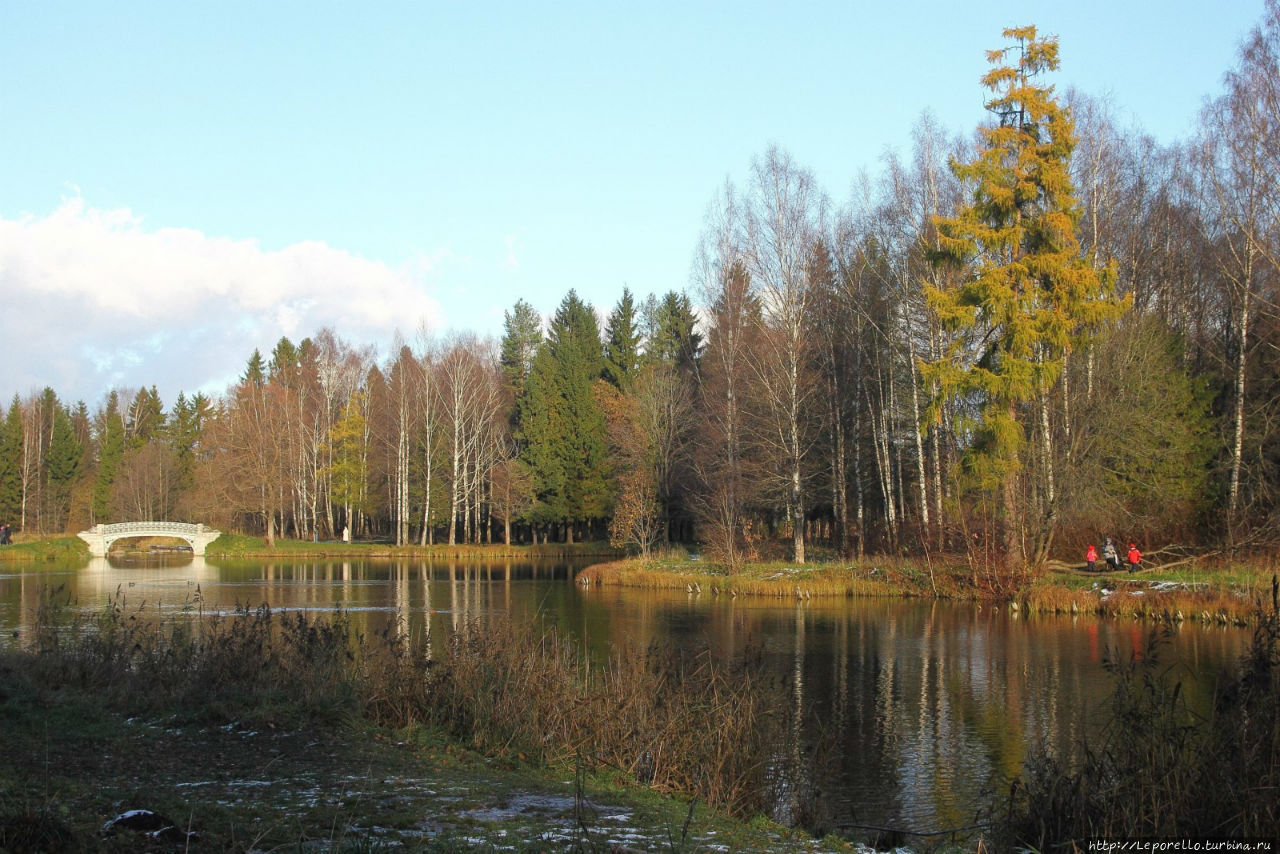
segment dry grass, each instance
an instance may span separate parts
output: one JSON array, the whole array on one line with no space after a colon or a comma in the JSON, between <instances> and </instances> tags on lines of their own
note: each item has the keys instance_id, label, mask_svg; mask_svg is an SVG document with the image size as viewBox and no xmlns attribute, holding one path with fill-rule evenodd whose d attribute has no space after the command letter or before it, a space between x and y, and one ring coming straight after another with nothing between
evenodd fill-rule
<instances>
[{"instance_id":1,"label":"dry grass","mask_svg":"<svg viewBox=\"0 0 1280 854\"><path fill-rule=\"evenodd\" d=\"M1030 614L1075 614L1177 623L1182 621L1241 626L1252 625L1267 594L1259 573L1237 569L1219 578L1201 573L1196 581L1168 580L1142 575L1117 579L1063 575L1037 580L1011 591L994 588L954 561L944 566L905 560L878 559L860 564L812 564L799 566L780 563L748 565L731 576L723 566L685 559L662 561L621 560L589 566L576 576L583 586L608 585L657 590L681 590L701 594L761 597L781 600L866 597L921 597L954 600L1010 600Z\"/></svg>"},{"instance_id":2,"label":"dry grass","mask_svg":"<svg viewBox=\"0 0 1280 854\"><path fill-rule=\"evenodd\" d=\"M668 649L617 649L603 665L591 666L578 647L555 630L537 631L502 620L466 628L453 635L448 652L432 671L433 702L429 711L437 722L488 754L526 757L550 764L583 764L590 768L618 770L661 791L687 793L740 815L762 810L768 797L767 756L783 738L785 722L772 710L783 707L779 686L766 684L746 665L731 667L715 664L707 653L685 656Z\"/></svg>"},{"instance_id":3,"label":"dry grass","mask_svg":"<svg viewBox=\"0 0 1280 854\"><path fill-rule=\"evenodd\" d=\"M711 595L747 596L783 599L926 596L961 599L984 598L984 592L974 589L963 574L936 572L907 561L882 561L862 564L810 564L799 566L783 563L753 564L731 575L726 568L716 564L689 561L675 562L642 561L631 559L593 565L582 570L576 578L583 586L608 585L657 590L683 590Z\"/></svg>"},{"instance_id":4,"label":"dry grass","mask_svg":"<svg viewBox=\"0 0 1280 854\"><path fill-rule=\"evenodd\" d=\"M1184 621L1226 625L1245 626L1255 622L1259 613L1258 598L1224 589L1157 589L1143 582L1123 582L1112 588L1104 595L1101 590L1075 589L1059 585L1036 586L1028 591L1022 601L1029 614L1081 614L1176 623Z\"/></svg>"},{"instance_id":5,"label":"dry grass","mask_svg":"<svg viewBox=\"0 0 1280 854\"><path fill-rule=\"evenodd\" d=\"M771 769L770 758L789 732L782 686L764 682L749 662L729 667L713 662L708 653L617 647L604 663L593 662L576 642L552 627L517 626L502 616L464 624L449 636L443 652L433 657L390 630L369 639L354 633L342 613L314 618L262 608L225 617L194 614L161 618L118 600L92 619L67 620L61 609L65 594L46 595L30 650L4 664L29 675L34 683L88 690L119 711L210 723L239 722L285 726L356 721L397 728L425 725L439 728L494 757L615 772L662 792L681 792L741 816L758 813L773 801L773 791L784 784Z\"/></svg>"}]
</instances>

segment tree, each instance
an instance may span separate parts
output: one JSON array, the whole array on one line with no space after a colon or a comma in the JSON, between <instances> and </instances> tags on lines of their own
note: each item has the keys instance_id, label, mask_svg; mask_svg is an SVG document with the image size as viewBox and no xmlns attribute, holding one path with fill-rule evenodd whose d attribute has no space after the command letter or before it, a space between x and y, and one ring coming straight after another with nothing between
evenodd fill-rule
<instances>
[{"instance_id":1,"label":"tree","mask_svg":"<svg viewBox=\"0 0 1280 854\"><path fill-rule=\"evenodd\" d=\"M48 529L59 533L65 529L72 488L80 469L83 449L75 434L70 415L61 404L55 404L47 454L44 461L45 473L47 479L48 515Z\"/></svg>"},{"instance_id":2,"label":"tree","mask_svg":"<svg viewBox=\"0 0 1280 854\"><path fill-rule=\"evenodd\" d=\"M503 522L505 544L512 544L512 525L514 521L525 517L533 502L533 481L526 464L517 457L511 455L510 442L505 449L506 455L499 458L491 473L491 502L493 515Z\"/></svg>"},{"instance_id":3,"label":"tree","mask_svg":"<svg viewBox=\"0 0 1280 854\"><path fill-rule=\"evenodd\" d=\"M1082 213L1074 195L1068 167L1075 142L1071 116L1056 101L1052 88L1035 82L1039 74L1058 69L1057 39L1038 37L1034 26L1004 30L1013 46L987 53L994 67L981 81L995 95L985 105L1000 121L980 129L981 144L973 160L951 166L957 177L973 184L972 200L954 216L937 219L939 251L934 256L938 264L962 270L957 287L926 287L926 295L945 326L962 333L943 358L929 363L924 374L940 391L926 413L935 421L947 396L972 402L976 415L964 465L981 489L998 489L1006 567L1019 572L1026 562L1019 478L1033 402L1040 402L1039 416L1046 420L1048 389L1058 381L1064 359L1086 329L1097 327L1123 310L1123 303L1110 297L1110 272L1097 270L1080 252L1076 231ZM1043 559L1051 542L1056 510L1052 470L1047 473L1047 511L1034 535L1035 561ZM1005 64L1012 53L1017 62Z\"/></svg>"},{"instance_id":4,"label":"tree","mask_svg":"<svg viewBox=\"0 0 1280 854\"><path fill-rule=\"evenodd\" d=\"M1152 315L1100 336L1095 344L1100 362L1108 367L1097 376L1095 398L1087 417L1072 435L1073 476L1064 488L1064 522L1083 535L1114 530L1113 525L1151 542L1156 536L1183 543L1210 502L1209 471L1213 450L1206 384L1188 374L1182 337L1168 331L1161 318ZM1141 413L1141 429L1135 429L1135 414Z\"/></svg>"},{"instance_id":5,"label":"tree","mask_svg":"<svg viewBox=\"0 0 1280 854\"><path fill-rule=\"evenodd\" d=\"M140 389L131 400L128 410L124 415L125 436L129 447L135 448L162 435L166 425L163 404L154 385L149 389Z\"/></svg>"},{"instance_id":6,"label":"tree","mask_svg":"<svg viewBox=\"0 0 1280 854\"><path fill-rule=\"evenodd\" d=\"M343 409L341 417L335 422L329 434L329 458L331 462L327 470L333 501L343 509L342 522L351 529L355 512L365 512L368 487L367 435L368 431L365 414L366 394L358 392L352 396Z\"/></svg>"},{"instance_id":7,"label":"tree","mask_svg":"<svg viewBox=\"0 0 1280 854\"><path fill-rule=\"evenodd\" d=\"M690 300L686 294L669 291L660 301L651 296L645 305L646 333L646 359L669 363L687 374L695 370L702 351L702 337L697 331L697 320Z\"/></svg>"},{"instance_id":8,"label":"tree","mask_svg":"<svg viewBox=\"0 0 1280 854\"><path fill-rule=\"evenodd\" d=\"M196 486L195 475L195 466L198 455L201 451L203 430L212 413L212 404L208 397L201 393L197 393L188 398L179 392L169 423L168 432L169 443L176 453L175 486L179 493L188 492Z\"/></svg>"},{"instance_id":9,"label":"tree","mask_svg":"<svg viewBox=\"0 0 1280 854\"><path fill-rule=\"evenodd\" d=\"M519 299L510 311L504 312L504 335L501 342L500 359L503 374L517 399L524 393L524 385L531 371L542 337L541 318L529 303Z\"/></svg>"},{"instance_id":10,"label":"tree","mask_svg":"<svg viewBox=\"0 0 1280 854\"><path fill-rule=\"evenodd\" d=\"M177 498L177 455L172 447L160 442L149 442L128 451L123 458L112 488L112 501L113 515L119 519L169 521Z\"/></svg>"},{"instance_id":11,"label":"tree","mask_svg":"<svg viewBox=\"0 0 1280 854\"><path fill-rule=\"evenodd\" d=\"M22 471L23 420L20 399L15 395L3 421L0 425L0 524L15 524L20 517L22 508Z\"/></svg>"},{"instance_id":12,"label":"tree","mask_svg":"<svg viewBox=\"0 0 1280 854\"><path fill-rule=\"evenodd\" d=\"M1244 512L1261 499L1270 503L1280 481L1280 468L1270 462L1256 467L1252 480L1247 475L1245 459L1267 460L1276 456L1261 449L1280 442L1280 432L1274 427L1278 405L1270 394L1254 396L1250 381L1252 366L1266 351L1254 331L1262 314L1275 314L1276 278L1280 270L1280 197L1275 179L1280 162L1277 140L1280 136L1280 3L1269 0L1263 22L1245 41L1237 67L1226 75L1226 92L1206 106L1194 158L1208 214L1201 221L1208 232L1228 318L1221 336L1225 349L1223 361L1229 363L1229 468L1227 494L1228 538L1234 542L1250 520ZM1269 524L1271 520L1260 514L1251 521ZM1251 421L1260 431L1249 430Z\"/></svg>"},{"instance_id":13,"label":"tree","mask_svg":"<svg viewBox=\"0 0 1280 854\"><path fill-rule=\"evenodd\" d=\"M745 214L750 245L746 258L763 315L754 367L758 388L774 422L760 437L771 447L773 491L781 498L791 535L795 563L806 562L806 505L808 489L807 458L814 439L814 427L819 421L809 403L817 386L812 375L814 341L809 334L809 312L816 288L811 280L813 251L821 231L826 204L810 173L796 165L787 153L771 147L763 159L754 162L752 194Z\"/></svg>"},{"instance_id":14,"label":"tree","mask_svg":"<svg viewBox=\"0 0 1280 854\"><path fill-rule=\"evenodd\" d=\"M631 291L624 286L622 296L608 318L605 333L605 343L604 378L619 389L626 390L628 383L640 365L642 335L639 328L637 311Z\"/></svg>"},{"instance_id":15,"label":"tree","mask_svg":"<svg viewBox=\"0 0 1280 854\"><path fill-rule=\"evenodd\" d=\"M246 378L237 385L204 434L212 453L203 463L201 481L217 497L219 510L236 514L247 514L261 520L268 547L274 547L277 531L278 514L285 508L286 458L284 417L286 413L278 387Z\"/></svg>"},{"instance_id":16,"label":"tree","mask_svg":"<svg viewBox=\"0 0 1280 854\"><path fill-rule=\"evenodd\" d=\"M531 512L538 522L565 522L565 538L572 543L576 523L601 519L607 514L609 502L609 468L604 420L594 387L602 372L603 354L597 322L593 311L571 290L560 304L550 326L549 335L539 349L528 378L519 418L526 445L523 457L534 479L536 500Z\"/></svg>"},{"instance_id":17,"label":"tree","mask_svg":"<svg viewBox=\"0 0 1280 854\"><path fill-rule=\"evenodd\" d=\"M265 385L266 379L266 364L259 350L256 347L246 365L246 370L239 380L243 383L248 383L257 386Z\"/></svg>"},{"instance_id":18,"label":"tree","mask_svg":"<svg viewBox=\"0 0 1280 854\"><path fill-rule=\"evenodd\" d=\"M125 431L123 419L119 410L118 393L114 390L109 393L104 409L98 419L99 446L98 465L94 486L91 509L94 523L100 523L112 519L111 504L112 488L119 471L125 448Z\"/></svg>"},{"instance_id":19,"label":"tree","mask_svg":"<svg viewBox=\"0 0 1280 854\"><path fill-rule=\"evenodd\" d=\"M702 534L713 552L735 572L749 555L747 511L755 497L757 479L749 475L753 448L746 438L749 405L755 396L751 389L754 338L760 326L760 311L745 260L740 207L731 185L725 187L723 198L711 209L699 250L696 273L704 304L708 306L708 329L706 350L700 365L697 403L700 415L693 459L700 487L695 506Z\"/></svg>"}]
</instances>

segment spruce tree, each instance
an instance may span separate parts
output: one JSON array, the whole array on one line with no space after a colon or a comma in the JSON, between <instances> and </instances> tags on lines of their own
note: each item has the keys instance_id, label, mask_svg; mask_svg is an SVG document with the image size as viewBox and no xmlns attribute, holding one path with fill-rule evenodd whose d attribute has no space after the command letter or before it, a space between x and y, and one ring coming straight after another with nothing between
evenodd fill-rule
<instances>
[{"instance_id":1,"label":"spruce tree","mask_svg":"<svg viewBox=\"0 0 1280 854\"><path fill-rule=\"evenodd\" d=\"M7 524L16 529L20 518L22 497L21 460L23 429L21 404L16 394L0 427L0 524Z\"/></svg>"},{"instance_id":2,"label":"spruce tree","mask_svg":"<svg viewBox=\"0 0 1280 854\"><path fill-rule=\"evenodd\" d=\"M544 341L538 348L523 388L518 414L524 445L520 455L532 476L534 499L528 513L529 520L537 525L561 521L569 515L564 497L565 477L564 460L557 450L567 432L561 401L557 367L549 345Z\"/></svg>"},{"instance_id":3,"label":"spruce tree","mask_svg":"<svg viewBox=\"0 0 1280 854\"><path fill-rule=\"evenodd\" d=\"M626 390L639 365L642 338L638 323L637 311L632 294L628 288L624 287L622 295L608 319L605 335L605 355L604 378L621 390Z\"/></svg>"},{"instance_id":4,"label":"spruce tree","mask_svg":"<svg viewBox=\"0 0 1280 854\"><path fill-rule=\"evenodd\" d=\"M595 385L603 370L603 354L598 325L593 311L571 290L561 303L551 323L547 339L539 349L528 379L521 423L527 445L523 456L534 477L536 498L532 516L541 521L565 521L567 537L572 538L573 523L602 518L607 514L609 499L608 455L604 416L596 396Z\"/></svg>"},{"instance_id":5,"label":"spruce tree","mask_svg":"<svg viewBox=\"0 0 1280 854\"><path fill-rule=\"evenodd\" d=\"M61 532L65 527L72 488L80 468L83 449L76 437L71 418L65 407L59 404L55 406L49 446L45 459L45 471L49 504L49 524L54 532Z\"/></svg>"},{"instance_id":6,"label":"spruce tree","mask_svg":"<svg viewBox=\"0 0 1280 854\"><path fill-rule=\"evenodd\" d=\"M125 422L125 429L128 447L132 450L141 447L152 440L163 436L166 426L164 408L155 385L139 390L129 408Z\"/></svg>"},{"instance_id":7,"label":"spruce tree","mask_svg":"<svg viewBox=\"0 0 1280 854\"><path fill-rule=\"evenodd\" d=\"M125 434L124 423L120 413L117 392L111 391L98 426L98 441L99 449L97 473L95 479L91 506L93 521L97 524L111 519L111 497L114 481L118 474L125 450Z\"/></svg>"},{"instance_id":8,"label":"spruce tree","mask_svg":"<svg viewBox=\"0 0 1280 854\"><path fill-rule=\"evenodd\" d=\"M531 305L523 300L518 300L510 311L504 312L504 334L501 341L500 362L504 376L512 389L518 404L524 390L524 384L532 369L534 359L542 339L541 318Z\"/></svg>"},{"instance_id":9,"label":"spruce tree","mask_svg":"<svg viewBox=\"0 0 1280 854\"><path fill-rule=\"evenodd\" d=\"M703 345L702 337L696 330L696 319L691 302L687 295L670 291L659 301L651 296L646 305L646 319L647 333L646 354L648 358L675 365L682 370L692 370L700 357Z\"/></svg>"},{"instance_id":10,"label":"spruce tree","mask_svg":"<svg viewBox=\"0 0 1280 854\"><path fill-rule=\"evenodd\" d=\"M174 484L176 491L180 494L192 488L195 482L196 451L200 442L204 415L199 407L202 401L207 407L207 400L198 395L189 399L180 391L175 401L171 415L166 425L165 434L174 454Z\"/></svg>"},{"instance_id":11,"label":"spruce tree","mask_svg":"<svg viewBox=\"0 0 1280 854\"><path fill-rule=\"evenodd\" d=\"M266 364L259 350L256 347L246 365L245 373L240 378L241 383L260 387L265 384L267 378L266 369Z\"/></svg>"},{"instance_id":12,"label":"spruce tree","mask_svg":"<svg viewBox=\"0 0 1280 854\"><path fill-rule=\"evenodd\" d=\"M1038 37L1034 26L1004 30L1013 46L987 54L994 67L981 81L994 95L986 104L999 121L980 129L981 144L972 162L951 164L957 177L973 186L971 201L951 217L936 219L939 249L934 262L957 271L958 284L952 288L925 287L928 300L945 326L960 333L945 357L924 366L926 381L936 382L940 393L925 418L939 419L943 397L972 401L979 407L964 465L981 488L999 492L1006 564L1015 571L1024 567L1021 506L1018 484L1027 432L1028 404L1042 397L1058 379L1066 356L1084 331L1117 314L1124 306L1108 296L1112 282L1109 271L1100 272L1081 252L1076 233L1081 214L1068 170L1076 141L1071 115L1055 98L1053 88L1038 82L1040 74L1059 68L1057 39Z\"/></svg>"}]
</instances>

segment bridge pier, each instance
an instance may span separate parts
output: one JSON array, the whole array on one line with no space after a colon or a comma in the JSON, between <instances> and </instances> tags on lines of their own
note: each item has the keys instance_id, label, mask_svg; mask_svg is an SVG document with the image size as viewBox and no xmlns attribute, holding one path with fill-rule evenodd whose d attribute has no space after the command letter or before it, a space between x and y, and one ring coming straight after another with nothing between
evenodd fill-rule
<instances>
[{"instance_id":1,"label":"bridge pier","mask_svg":"<svg viewBox=\"0 0 1280 854\"><path fill-rule=\"evenodd\" d=\"M166 537L183 539L190 545L195 556L204 556L207 545L220 537L221 531L205 527L202 523L195 524L168 522L137 522L135 523L99 524L87 531L80 532L76 535L87 544L92 557L105 557L112 543L119 539L143 537Z\"/></svg>"}]
</instances>

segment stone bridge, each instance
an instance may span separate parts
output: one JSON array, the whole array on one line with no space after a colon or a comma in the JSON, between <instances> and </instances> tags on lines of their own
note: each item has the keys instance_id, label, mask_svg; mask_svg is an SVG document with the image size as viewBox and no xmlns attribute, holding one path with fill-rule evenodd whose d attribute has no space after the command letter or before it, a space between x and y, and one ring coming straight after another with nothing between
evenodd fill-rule
<instances>
[{"instance_id":1,"label":"stone bridge","mask_svg":"<svg viewBox=\"0 0 1280 854\"><path fill-rule=\"evenodd\" d=\"M204 556L207 545L220 536L221 532L200 524L146 521L114 524L100 524L87 531L79 532L77 536L88 544L91 556L104 558L113 542L120 539L147 537L163 537L183 539L189 543L195 556Z\"/></svg>"}]
</instances>

